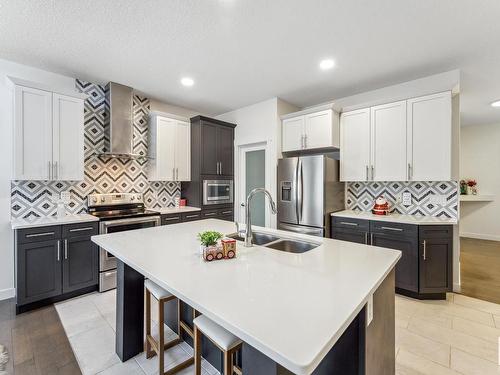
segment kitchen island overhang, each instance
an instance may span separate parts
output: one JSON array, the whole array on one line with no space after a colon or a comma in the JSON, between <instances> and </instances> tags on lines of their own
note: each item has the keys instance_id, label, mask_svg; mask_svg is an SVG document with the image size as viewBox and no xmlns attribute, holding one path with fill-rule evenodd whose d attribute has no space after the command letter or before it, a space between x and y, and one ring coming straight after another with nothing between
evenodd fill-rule
<instances>
[{"instance_id":1,"label":"kitchen island overhang","mask_svg":"<svg viewBox=\"0 0 500 375\"><path fill-rule=\"evenodd\" d=\"M131 303L140 304L139 285L142 276L149 278L201 313L207 316L242 339L245 343L290 371L299 374L312 373L365 306L370 297L388 277L400 257L400 252L392 250L262 228L259 230L283 236L322 242L320 246L304 254L292 254L257 246L245 249L239 242L237 259L208 263L201 259L196 234L205 230L216 230L226 234L234 232L234 225L229 222L211 219L205 220L92 237L94 242L116 256L123 265L122 284L117 293L117 317L131 315L138 321L142 305L135 307L136 315L118 310L135 310ZM130 322L125 321L122 326L117 325L117 344L119 335L126 340L130 332L118 333L120 329L130 330ZM140 274L133 283L133 287L127 282L134 273ZM141 350L135 333L135 350ZM134 290L131 296L124 288Z\"/></svg>"}]
</instances>

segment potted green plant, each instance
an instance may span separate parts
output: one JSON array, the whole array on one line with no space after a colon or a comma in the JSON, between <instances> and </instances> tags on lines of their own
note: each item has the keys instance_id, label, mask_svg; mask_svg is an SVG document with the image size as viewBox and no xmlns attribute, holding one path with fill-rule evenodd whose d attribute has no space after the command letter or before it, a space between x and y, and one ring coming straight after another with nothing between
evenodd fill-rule
<instances>
[{"instance_id":1,"label":"potted green plant","mask_svg":"<svg viewBox=\"0 0 500 375\"><path fill-rule=\"evenodd\" d=\"M223 234L219 232L215 231L205 231L198 234L198 238L201 244L201 252L206 260L211 260L218 255L217 243L218 241L223 238Z\"/></svg>"}]
</instances>

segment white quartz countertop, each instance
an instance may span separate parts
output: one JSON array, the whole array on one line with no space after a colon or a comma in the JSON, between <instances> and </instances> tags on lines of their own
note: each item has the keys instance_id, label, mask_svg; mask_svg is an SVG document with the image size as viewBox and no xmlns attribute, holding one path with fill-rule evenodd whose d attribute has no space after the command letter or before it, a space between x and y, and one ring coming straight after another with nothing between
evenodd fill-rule
<instances>
[{"instance_id":1,"label":"white quartz countertop","mask_svg":"<svg viewBox=\"0 0 500 375\"><path fill-rule=\"evenodd\" d=\"M200 211L201 209L202 208L188 206L185 206L181 207L156 208L150 210L155 211L161 214L174 214L190 212L196 211Z\"/></svg>"},{"instance_id":2,"label":"white quartz countertop","mask_svg":"<svg viewBox=\"0 0 500 375\"><path fill-rule=\"evenodd\" d=\"M20 218L11 220L11 226L14 230L18 229L22 229L55 225L73 224L77 223L98 221L99 219L94 216L87 214L77 214L75 215L66 215L65 217L59 218L54 216L48 217L36 217L25 219Z\"/></svg>"},{"instance_id":3,"label":"white quartz countertop","mask_svg":"<svg viewBox=\"0 0 500 375\"><path fill-rule=\"evenodd\" d=\"M375 215L370 212L364 211L343 210L330 214L334 217L339 217L361 219L381 221L403 223L407 224L438 225L447 225L445 224L453 225L458 223L457 219L453 218L412 215L407 215L394 213L387 215Z\"/></svg>"},{"instance_id":4,"label":"white quartz countertop","mask_svg":"<svg viewBox=\"0 0 500 375\"><path fill-rule=\"evenodd\" d=\"M279 251L259 246L245 248L242 242L238 242L237 259L206 262L201 259L196 233L206 230L216 230L228 235L236 230L234 224L216 219L204 220L116 233L93 236L93 241L139 272L143 274L278 363L296 374L310 374L321 361L396 264L401 255L399 251L263 228L254 229L287 237L319 242L320 246L306 253L296 254Z\"/></svg>"}]
</instances>

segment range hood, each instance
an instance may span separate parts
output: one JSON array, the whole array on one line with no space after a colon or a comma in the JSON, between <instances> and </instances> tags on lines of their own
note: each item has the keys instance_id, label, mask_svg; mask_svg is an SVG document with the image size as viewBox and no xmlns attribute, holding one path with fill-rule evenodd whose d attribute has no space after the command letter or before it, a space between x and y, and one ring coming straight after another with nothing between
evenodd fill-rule
<instances>
[{"instance_id":1,"label":"range hood","mask_svg":"<svg viewBox=\"0 0 500 375\"><path fill-rule=\"evenodd\" d=\"M100 156L126 159L137 159L145 156L133 153L133 88L113 82L109 82L105 88L105 108L104 131L104 151Z\"/></svg>"}]
</instances>

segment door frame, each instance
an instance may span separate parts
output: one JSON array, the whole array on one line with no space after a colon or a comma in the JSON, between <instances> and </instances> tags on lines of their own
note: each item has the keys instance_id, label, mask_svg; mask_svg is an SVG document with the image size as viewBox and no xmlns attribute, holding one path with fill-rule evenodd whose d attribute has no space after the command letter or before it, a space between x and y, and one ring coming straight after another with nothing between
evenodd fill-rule
<instances>
[{"instance_id":1,"label":"door frame","mask_svg":"<svg viewBox=\"0 0 500 375\"><path fill-rule=\"evenodd\" d=\"M245 207L241 206L241 203L246 201L246 193L245 189L246 183L246 152L258 151L263 150L265 154L265 189L271 192L270 173L268 166L269 151L268 147L268 143L266 141L261 142L238 145L238 153L237 151L238 158L237 162L238 168L237 179L235 182L235 205L234 209L235 215L235 220L241 223L245 223ZM268 204L266 202L265 207L265 226L270 228L270 213Z\"/></svg>"}]
</instances>

